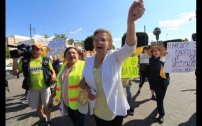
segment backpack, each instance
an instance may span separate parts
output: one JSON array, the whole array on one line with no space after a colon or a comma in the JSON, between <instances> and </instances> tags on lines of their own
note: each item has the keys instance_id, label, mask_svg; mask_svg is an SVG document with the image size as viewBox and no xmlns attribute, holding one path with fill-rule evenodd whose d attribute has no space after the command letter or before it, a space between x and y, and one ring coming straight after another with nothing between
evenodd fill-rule
<instances>
[{"instance_id":1,"label":"backpack","mask_svg":"<svg viewBox=\"0 0 202 126\"><path fill-rule=\"evenodd\" d=\"M29 72L30 74L30 68L29 66L30 58L22 58L22 69L24 78L22 86L23 89L28 90L29 90L31 84L30 79ZM43 74L46 84L47 87L52 86L50 85L55 84L55 81L52 81L51 78L51 74L52 74L48 64L49 64L50 59L47 57L43 57L42 62L42 68Z\"/></svg>"}]
</instances>

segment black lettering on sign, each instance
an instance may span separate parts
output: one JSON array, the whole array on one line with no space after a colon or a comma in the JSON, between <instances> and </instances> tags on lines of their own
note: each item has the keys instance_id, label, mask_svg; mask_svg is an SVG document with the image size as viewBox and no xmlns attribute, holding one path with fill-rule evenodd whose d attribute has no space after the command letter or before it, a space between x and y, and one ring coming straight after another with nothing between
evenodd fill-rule
<instances>
[{"instance_id":1,"label":"black lettering on sign","mask_svg":"<svg viewBox=\"0 0 202 126\"><path fill-rule=\"evenodd\" d=\"M135 65L136 63L136 62L135 58L131 58L131 65Z\"/></svg>"}]
</instances>

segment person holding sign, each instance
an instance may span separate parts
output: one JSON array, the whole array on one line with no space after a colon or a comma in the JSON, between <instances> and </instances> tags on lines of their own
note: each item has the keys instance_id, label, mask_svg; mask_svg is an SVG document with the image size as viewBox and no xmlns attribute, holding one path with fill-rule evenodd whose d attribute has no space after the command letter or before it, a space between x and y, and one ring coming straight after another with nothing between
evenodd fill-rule
<instances>
[{"instance_id":1,"label":"person holding sign","mask_svg":"<svg viewBox=\"0 0 202 126\"><path fill-rule=\"evenodd\" d=\"M169 75L164 73L163 67L164 63L160 60L163 55L165 55L165 49L163 45L157 44L153 44L149 50L148 49L148 54L152 57L149 60L149 82L152 87L153 88L156 95L157 108L159 115L158 119L159 123L163 123L164 116L165 114L163 101L165 96L165 91L166 93L167 86L165 86L165 82L168 77L169 79Z\"/></svg>"},{"instance_id":2,"label":"person holding sign","mask_svg":"<svg viewBox=\"0 0 202 126\"><path fill-rule=\"evenodd\" d=\"M138 57L133 54L131 56L124 60L123 64L122 62L121 71L121 78L123 87L126 89L126 95L128 103L130 107L131 108L127 111L127 115L134 115L134 111L135 107L134 100L132 98L131 88L132 82L131 84L132 79L133 79L139 76L138 73ZM123 47L124 46L126 37L124 35L122 38L122 42L121 47ZM127 78L126 75L128 76ZM128 75L126 74L130 74ZM137 62L134 62L135 61Z\"/></svg>"},{"instance_id":3,"label":"person holding sign","mask_svg":"<svg viewBox=\"0 0 202 126\"><path fill-rule=\"evenodd\" d=\"M143 1L142 0L133 3L130 8L128 13L127 30L126 42L124 46L118 50L112 50L112 38L111 34L108 30L102 29L97 29L94 33L93 37L94 47L96 52L93 56L86 58L86 60L83 74L84 78L80 84L81 88L85 89L88 93L88 97L90 100L90 114L94 114L95 120L97 126L121 126L123 121L123 117L127 114L127 110L130 108L126 99L121 81L120 69L122 62L134 52L137 44L137 40L134 22L138 20L143 15L144 11ZM135 9L138 11L134 14L133 9ZM88 109L88 104L86 104L86 109ZM83 110L83 113L88 111Z\"/></svg>"},{"instance_id":4,"label":"person holding sign","mask_svg":"<svg viewBox=\"0 0 202 126\"><path fill-rule=\"evenodd\" d=\"M142 55L141 53L139 57L140 60L139 65L140 77L139 88L137 94L140 94L141 89L144 83L146 78L148 79L149 71L149 60L150 56L148 54L148 50L149 48L145 46L143 49ZM153 89L151 85L150 84L150 88L152 96L151 99L154 100L156 99L155 95L153 94L155 94Z\"/></svg>"},{"instance_id":5,"label":"person holding sign","mask_svg":"<svg viewBox=\"0 0 202 126\"><path fill-rule=\"evenodd\" d=\"M56 75L57 75L59 71L61 66L60 65L60 60L58 56L58 55L55 54L51 57L53 58L52 65L55 71Z\"/></svg>"}]
</instances>

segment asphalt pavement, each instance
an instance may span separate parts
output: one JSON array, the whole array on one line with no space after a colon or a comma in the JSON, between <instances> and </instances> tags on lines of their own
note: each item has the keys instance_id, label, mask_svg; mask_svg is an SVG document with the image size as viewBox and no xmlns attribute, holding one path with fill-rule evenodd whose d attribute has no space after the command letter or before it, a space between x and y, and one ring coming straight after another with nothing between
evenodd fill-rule
<instances>
[{"instance_id":1,"label":"asphalt pavement","mask_svg":"<svg viewBox=\"0 0 202 126\"><path fill-rule=\"evenodd\" d=\"M170 74L170 79L171 77L170 83L168 87L164 101L165 114L164 123L160 125L157 120L156 102L150 99L151 95L148 82L143 85L140 95L136 95L138 88L138 80L134 80L132 84L132 91L133 99L135 103L135 111L133 116L129 116L125 117L123 122L123 126L161 126L159 125L166 126L196 126L196 78L194 72L188 73L174 73ZM36 111L31 109L26 103L24 105L23 101L25 101L24 96L24 91L21 87L23 76L18 79L16 77L8 79L10 93L6 91L6 114L5 112L6 118L6 126L28 126L37 125L38 119ZM68 116L64 117L61 117L57 106L53 106L52 111L51 117L53 126L72 126L72 123ZM90 115L87 122L87 126L95 126L94 118Z\"/></svg>"}]
</instances>

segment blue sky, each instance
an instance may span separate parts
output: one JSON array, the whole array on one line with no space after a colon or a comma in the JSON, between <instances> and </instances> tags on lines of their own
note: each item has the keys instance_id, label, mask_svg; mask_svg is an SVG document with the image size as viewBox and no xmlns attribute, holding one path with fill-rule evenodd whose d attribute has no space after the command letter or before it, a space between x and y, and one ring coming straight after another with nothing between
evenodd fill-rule
<instances>
[{"instance_id":1,"label":"blue sky","mask_svg":"<svg viewBox=\"0 0 202 126\"><path fill-rule=\"evenodd\" d=\"M60 34L66 34L69 39L73 38L75 40L83 40L87 37L93 34L94 31L99 28L104 28L112 32L113 39L113 43L118 49L121 44L121 39L123 35L126 31L128 9L134 0L65 0L6 0L6 36L15 35L30 36L29 27L30 23L35 30L35 32L33 29L32 34L37 34L42 35L47 34L50 36L54 36L55 33ZM158 27L162 30L159 39L159 40L180 39L186 39L191 40L192 33L196 33L196 0L144 0L145 9L145 13L142 18L135 22L136 32L144 32L144 24L146 27L146 31L149 36L149 41L156 41L155 37L153 34L154 27Z\"/></svg>"}]
</instances>

